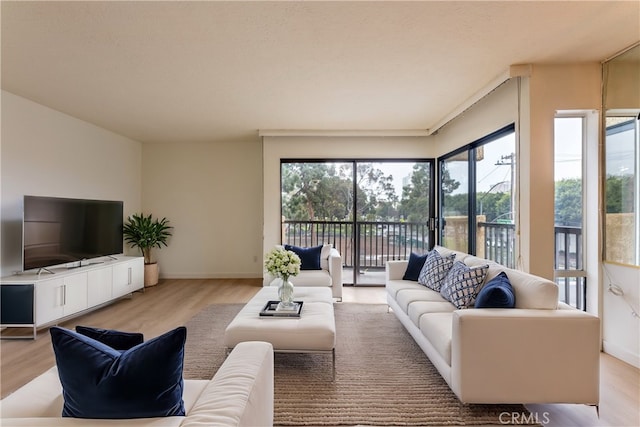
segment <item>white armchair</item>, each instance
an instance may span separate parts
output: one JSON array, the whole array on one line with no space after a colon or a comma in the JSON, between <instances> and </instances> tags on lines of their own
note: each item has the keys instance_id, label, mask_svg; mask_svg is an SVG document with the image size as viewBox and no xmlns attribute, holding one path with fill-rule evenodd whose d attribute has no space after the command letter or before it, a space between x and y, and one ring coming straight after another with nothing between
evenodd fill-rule
<instances>
[{"instance_id":1,"label":"white armchair","mask_svg":"<svg viewBox=\"0 0 640 427\"><path fill-rule=\"evenodd\" d=\"M334 248L329 244L324 244L322 250L320 257L320 270L301 270L298 276L288 278L295 286L304 286L331 287L332 291L332 297L342 302L342 291L343 283L342 279L343 271L342 257L338 250ZM275 286L279 285L279 281L272 277L269 277L266 283Z\"/></svg>"}]
</instances>

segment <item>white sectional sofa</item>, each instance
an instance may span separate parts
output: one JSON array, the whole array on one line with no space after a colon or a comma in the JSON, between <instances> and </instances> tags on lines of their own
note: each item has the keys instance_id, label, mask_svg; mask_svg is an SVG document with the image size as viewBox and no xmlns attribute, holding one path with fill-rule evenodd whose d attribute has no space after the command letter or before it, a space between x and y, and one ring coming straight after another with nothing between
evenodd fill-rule
<instances>
[{"instance_id":1,"label":"white sectional sofa","mask_svg":"<svg viewBox=\"0 0 640 427\"><path fill-rule=\"evenodd\" d=\"M185 380L183 396L186 416L128 419L88 419L61 417L63 404L62 389L56 368L52 368L0 401L0 425L5 426L53 427L58 426L152 426L156 427L235 426L273 426L274 403L273 350L271 344L264 342L244 342L236 346L211 380Z\"/></svg>"},{"instance_id":2,"label":"white sectional sofa","mask_svg":"<svg viewBox=\"0 0 640 427\"><path fill-rule=\"evenodd\" d=\"M409 261L389 261L386 270L386 288L388 305L425 353L459 399L465 403L574 403L599 405L599 389L600 321L597 317L559 302L557 284L546 279L508 268L487 260L436 246L437 251L444 256L451 254L468 266L489 265L484 283L488 282L502 271L506 272L515 294L515 308L472 308L458 309L436 292L414 281L402 279Z\"/></svg>"}]
</instances>

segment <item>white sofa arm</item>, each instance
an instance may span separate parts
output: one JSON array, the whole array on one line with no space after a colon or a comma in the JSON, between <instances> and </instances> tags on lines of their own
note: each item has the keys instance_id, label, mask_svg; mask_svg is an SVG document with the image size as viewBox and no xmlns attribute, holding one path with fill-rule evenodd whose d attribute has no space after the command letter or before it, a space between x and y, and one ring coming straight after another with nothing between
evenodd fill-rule
<instances>
[{"instance_id":1,"label":"white sofa arm","mask_svg":"<svg viewBox=\"0 0 640 427\"><path fill-rule=\"evenodd\" d=\"M600 318L575 309L540 310L534 309L468 309L455 311L452 318L451 367L451 387L463 403L537 403L566 402L598 405L599 396Z\"/></svg>"},{"instance_id":2,"label":"white sofa arm","mask_svg":"<svg viewBox=\"0 0 640 427\"><path fill-rule=\"evenodd\" d=\"M386 283L390 280L401 280L403 277L406 270L408 264L408 260L395 260L393 261L387 261L386 270L385 268Z\"/></svg>"},{"instance_id":3,"label":"white sofa arm","mask_svg":"<svg viewBox=\"0 0 640 427\"><path fill-rule=\"evenodd\" d=\"M332 248L329 256L328 263L328 270L331 277L332 285L332 294L334 298L342 299L343 275L343 266L342 259L341 255L337 249Z\"/></svg>"},{"instance_id":4,"label":"white sofa arm","mask_svg":"<svg viewBox=\"0 0 640 427\"><path fill-rule=\"evenodd\" d=\"M183 427L208 426L257 426L273 426L274 406L274 369L273 348L270 343L251 341L237 344L202 393L192 409L181 425Z\"/></svg>"}]
</instances>

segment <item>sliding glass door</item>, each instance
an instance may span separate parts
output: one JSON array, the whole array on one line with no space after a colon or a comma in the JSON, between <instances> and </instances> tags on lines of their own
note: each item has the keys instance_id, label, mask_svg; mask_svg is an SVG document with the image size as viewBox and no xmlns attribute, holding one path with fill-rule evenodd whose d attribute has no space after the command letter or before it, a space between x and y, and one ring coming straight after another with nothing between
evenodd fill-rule
<instances>
[{"instance_id":1,"label":"sliding glass door","mask_svg":"<svg viewBox=\"0 0 640 427\"><path fill-rule=\"evenodd\" d=\"M434 245L433 161L427 160L351 160L347 161L315 160L283 160L281 166L282 242L300 246L314 246L329 242L342 253L345 270L344 283L384 285L384 268L388 260L407 259L411 252L423 253Z\"/></svg>"}]
</instances>

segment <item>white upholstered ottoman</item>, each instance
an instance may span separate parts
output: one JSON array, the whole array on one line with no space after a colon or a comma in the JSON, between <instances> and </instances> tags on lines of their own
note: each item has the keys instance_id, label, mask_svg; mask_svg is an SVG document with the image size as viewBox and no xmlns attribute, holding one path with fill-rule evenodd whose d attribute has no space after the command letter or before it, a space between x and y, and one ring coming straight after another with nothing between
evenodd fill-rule
<instances>
[{"instance_id":1,"label":"white upholstered ottoman","mask_svg":"<svg viewBox=\"0 0 640 427\"><path fill-rule=\"evenodd\" d=\"M266 341L272 344L275 352L332 352L335 359L335 323L332 292L329 287L295 287L294 292L294 300L303 302L300 318L282 318L262 317L258 314L269 300L278 300L277 288L269 286L261 289L241 310L227 327L224 334L224 344L229 350L244 341Z\"/></svg>"}]
</instances>

